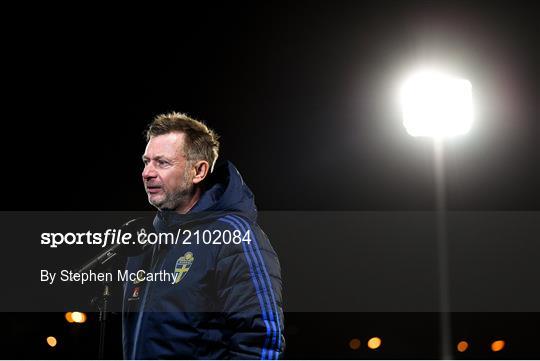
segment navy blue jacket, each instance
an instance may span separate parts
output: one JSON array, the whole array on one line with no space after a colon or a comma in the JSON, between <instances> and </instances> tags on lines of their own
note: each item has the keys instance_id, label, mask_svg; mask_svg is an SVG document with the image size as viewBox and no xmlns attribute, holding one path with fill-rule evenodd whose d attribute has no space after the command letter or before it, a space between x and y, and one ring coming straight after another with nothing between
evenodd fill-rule
<instances>
[{"instance_id":1,"label":"navy blue jacket","mask_svg":"<svg viewBox=\"0 0 540 361\"><path fill-rule=\"evenodd\" d=\"M128 258L127 272L147 271L140 280L126 282L124 286L123 313L123 338L124 358L135 359L278 359L284 350L282 298L282 287L279 262L276 254L263 231L256 224L257 213L252 192L243 181L236 168L229 162L225 162L214 171L207 181L208 185L195 207L186 215L159 211L152 224L157 232L177 235L180 228L183 236L176 245L155 245L139 256ZM145 280L147 274L158 275L161 271L174 276L173 280ZM189 245L184 240L190 234ZM204 244L212 239L211 244Z\"/></svg>"}]
</instances>

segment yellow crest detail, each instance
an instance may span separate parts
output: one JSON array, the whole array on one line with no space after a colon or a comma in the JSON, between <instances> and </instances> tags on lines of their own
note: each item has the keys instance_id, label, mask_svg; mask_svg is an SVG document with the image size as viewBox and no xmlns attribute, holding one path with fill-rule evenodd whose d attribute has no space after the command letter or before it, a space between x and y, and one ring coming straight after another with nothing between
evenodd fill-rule
<instances>
[{"instance_id":1,"label":"yellow crest detail","mask_svg":"<svg viewBox=\"0 0 540 361\"><path fill-rule=\"evenodd\" d=\"M186 275L194 261L194 257L192 252L186 252L183 256L178 259L175 266L175 275L176 279L174 283L175 284L179 283Z\"/></svg>"},{"instance_id":2,"label":"yellow crest detail","mask_svg":"<svg viewBox=\"0 0 540 361\"><path fill-rule=\"evenodd\" d=\"M136 277L136 278L133 282L134 285L138 284L145 281L145 280L144 276L139 273L141 272L137 272Z\"/></svg>"}]
</instances>

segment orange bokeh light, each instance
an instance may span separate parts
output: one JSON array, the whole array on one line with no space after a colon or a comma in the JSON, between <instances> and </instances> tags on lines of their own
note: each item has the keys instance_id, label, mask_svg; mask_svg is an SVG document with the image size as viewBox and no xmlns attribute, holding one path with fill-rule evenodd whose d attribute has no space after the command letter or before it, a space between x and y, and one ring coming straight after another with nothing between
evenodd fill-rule
<instances>
[{"instance_id":1,"label":"orange bokeh light","mask_svg":"<svg viewBox=\"0 0 540 361\"><path fill-rule=\"evenodd\" d=\"M358 350L360 348L361 342L359 339L355 338L353 339L351 339L349 343L349 347L353 350Z\"/></svg>"},{"instance_id":2,"label":"orange bokeh light","mask_svg":"<svg viewBox=\"0 0 540 361\"><path fill-rule=\"evenodd\" d=\"M72 317L72 312L67 312L66 314L65 312L65 316L66 320L70 323L73 323L74 321Z\"/></svg>"},{"instance_id":3,"label":"orange bokeh light","mask_svg":"<svg viewBox=\"0 0 540 361\"><path fill-rule=\"evenodd\" d=\"M464 352L468 349L469 345L466 341L462 341L457 344L457 350L460 352Z\"/></svg>"},{"instance_id":4,"label":"orange bokeh light","mask_svg":"<svg viewBox=\"0 0 540 361\"><path fill-rule=\"evenodd\" d=\"M57 344L57 339L54 337L52 336L48 336L46 340L47 344L51 347L55 347Z\"/></svg>"},{"instance_id":5,"label":"orange bokeh light","mask_svg":"<svg viewBox=\"0 0 540 361\"><path fill-rule=\"evenodd\" d=\"M491 350L494 352L498 352L504 349L505 345L505 341L501 340L496 340L498 341L494 341L491 345Z\"/></svg>"},{"instance_id":6,"label":"orange bokeh light","mask_svg":"<svg viewBox=\"0 0 540 361\"><path fill-rule=\"evenodd\" d=\"M374 350L380 347L382 343L382 341L381 339L377 337L374 337L370 339L369 340L367 344L367 345L369 348Z\"/></svg>"},{"instance_id":7,"label":"orange bokeh light","mask_svg":"<svg viewBox=\"0 0 540 361\"><path fill-rule=\"evenodd\" d=\"M71 317L75 323L83 323L85 322L87 317L85 313L79 312L72 312L71 315Z\"/></svg>"}]
</instances>

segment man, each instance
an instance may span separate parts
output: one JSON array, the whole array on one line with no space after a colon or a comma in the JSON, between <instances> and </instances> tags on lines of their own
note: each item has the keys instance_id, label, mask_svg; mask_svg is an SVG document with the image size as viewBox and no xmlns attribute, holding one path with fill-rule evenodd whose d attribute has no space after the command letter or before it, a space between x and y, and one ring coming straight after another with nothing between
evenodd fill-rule
<instances>
[{"instance_id":1,"label":"man","mask_svg":"<svg viewBox=\"0 0 540 361\"><path fill-rule=\"evenodd\" d=\"M265 235L256 223L256 209L253 195L234 166L229 162L217 163L219 144L216 134L201 122L179 113L157 115L147 130L147 145L143 156L144 168L142 176L149 203L158 209L153 224L157 236L165 234L181 235L176 244L156 244L139 256L129 258L126 269L131 272L146 271L140 275L171 275L166 281L142 277L124 285L123 340L125 358L138 359L186 358L191 359L276 359L281 356L284 348L280 266L277 256Z\"/></svg>"}]
</instances>

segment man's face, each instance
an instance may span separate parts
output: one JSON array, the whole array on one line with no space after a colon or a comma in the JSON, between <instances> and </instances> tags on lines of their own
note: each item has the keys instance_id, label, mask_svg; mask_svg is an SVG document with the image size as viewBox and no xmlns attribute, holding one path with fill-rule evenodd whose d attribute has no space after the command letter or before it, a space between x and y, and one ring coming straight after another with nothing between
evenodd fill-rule
<instances>
[{"instance_id":1,"label":"man's face","mask_svg":"<svg viewBox=\"0 0 540 361\"><path fill-rule=\"evenodd\" d=\"M189 200L193 190L192 176L187 169L188 161L184 152L185 138L185 134L176 132L166 134L152 137L147 144L143 157L143 161L145 165L142 174L143 181L148 197L149 203L161 210L176 210L183 206Z\"/></svg>"}]
</instances>

